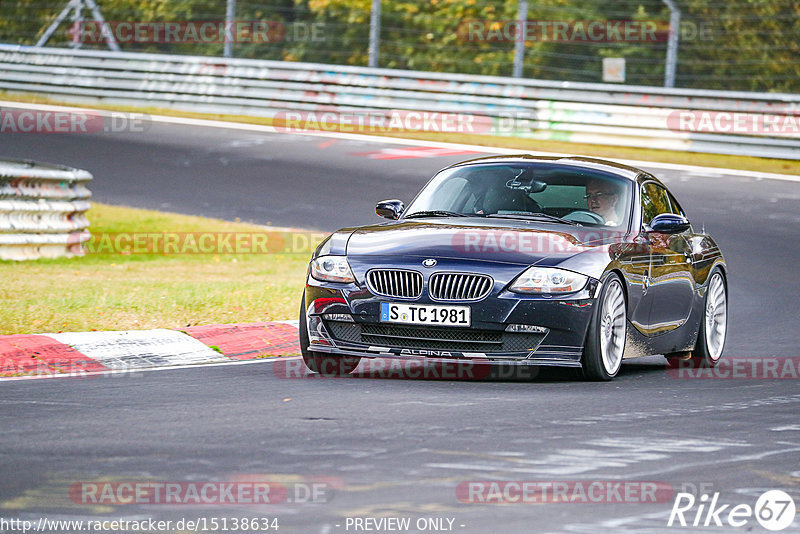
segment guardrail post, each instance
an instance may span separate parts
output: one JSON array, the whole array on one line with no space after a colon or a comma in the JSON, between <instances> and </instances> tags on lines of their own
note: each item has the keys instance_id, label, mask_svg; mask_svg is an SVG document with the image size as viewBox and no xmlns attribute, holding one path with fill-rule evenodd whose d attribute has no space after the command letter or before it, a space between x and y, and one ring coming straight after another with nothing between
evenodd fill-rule
<instances>
[{"instance_id":1,"label":"guardrail post","mask_svg":"<svg viewBox=\"0 0 800 534\"><path fill-rule=\"evenodd\" d=\"M369 43L368 62L368 66L374 68L378 67L378 61L380 34L381 2L381 0L372 0L370 23Z\"/></svg>"},{"instance_id":2,"label":"guardrail post","mask_svg":"<svg viewBox=\"0 0 800 534\"><path fill-rule=\"evenodd\" d=\"M513 72L512 76L516 78L522 77L525 51L525 30L528 8L528 0L519 0L518 5L517 21L518 23L518 33L515 44L513 64Z\"/></svg>"}]
</instances>

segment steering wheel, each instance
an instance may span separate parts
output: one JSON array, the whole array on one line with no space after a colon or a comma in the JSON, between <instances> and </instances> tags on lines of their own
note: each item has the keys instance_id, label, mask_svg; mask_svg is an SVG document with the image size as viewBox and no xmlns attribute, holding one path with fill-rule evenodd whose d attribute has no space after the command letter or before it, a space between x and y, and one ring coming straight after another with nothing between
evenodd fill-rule
<instances>
[{"instance_id":1,"label":"steering wheel","mask_svg":"<svg viewBox=\"0 0 800 534\"><path fill-rule=\"evenodd\" d=\"M589 210L575 210L564 216L563 219L564 219L576 222L596 224L605 225L605 218L596 213Z\"/></svg>"}]
</instances>

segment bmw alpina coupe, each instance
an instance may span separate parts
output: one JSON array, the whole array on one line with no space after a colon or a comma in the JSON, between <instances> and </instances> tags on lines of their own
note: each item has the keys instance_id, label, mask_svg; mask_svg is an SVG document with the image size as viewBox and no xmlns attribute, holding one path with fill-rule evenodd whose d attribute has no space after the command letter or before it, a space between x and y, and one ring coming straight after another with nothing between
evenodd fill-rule
<instances>
[{"instance_id":1,"label":"bmw alpina coupe","mask_svg":"<svg viewBox=\"0 0 800 534\"><path fill-rule=\"evenodd\" d=\"M300 340L304 361L311 371L333 375L353 372L361 358L429 358L497 364L576 367L590 380L609 380L618 374L623 358L661 354L672 360L691 358L705 365L715 365L723 354L727 321L727 266L713 238L693 228L676 199L656 177L639 169L593 158L551 158L522 155L476 159L450 166L436 174L407 207L399 199L378 202L375 213L391 220L380 224L339 230L324 240L311 257L300 313Z\"/></svg>"}]
</instances>

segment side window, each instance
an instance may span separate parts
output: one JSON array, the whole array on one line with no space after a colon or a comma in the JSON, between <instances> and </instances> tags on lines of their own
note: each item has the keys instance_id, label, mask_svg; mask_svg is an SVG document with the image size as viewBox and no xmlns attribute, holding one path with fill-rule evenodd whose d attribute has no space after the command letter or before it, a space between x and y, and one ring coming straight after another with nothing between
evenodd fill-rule
<instances>
[{"instance_id":1,"label":"side window","mask_svg":"<svg viewBox=\"0 0 800 534\"><path fill-rule=\"evenodd\" d=\"M642 220L643 224L649 224L652 219L656 216L663 213L673 213L667 191L662 187L652 182L648 182L642 186L642 207L643 213Z\"/></svg>"}]
</instances>

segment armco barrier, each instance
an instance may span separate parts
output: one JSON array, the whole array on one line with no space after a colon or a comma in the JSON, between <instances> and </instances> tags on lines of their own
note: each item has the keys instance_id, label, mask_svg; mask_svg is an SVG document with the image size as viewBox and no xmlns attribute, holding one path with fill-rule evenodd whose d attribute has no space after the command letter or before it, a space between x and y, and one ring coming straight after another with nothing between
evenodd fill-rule
<instances>
[{"instance_id":1,"label":"armco barrier","mask_svg":"<svg viewBox=\"0 0 800 534\"><path fill-rule=\"evenodd\" d=\"M87 229L89 225L85 213L90 207L88 200L91 194L85 184L93 177L86 171L60 166L26 161L0 160L0 260L21 260L82 254L83 244L91 237Z\"/></svg>"},{"instance_id":2,"label":"armco barrier","mask_svg":"<svg viewBox=\"0 0 800 534\"><path fill-rule=\"evenodd\" d=\"M713 91L579 83L273 61L97 51L0 45L0 91L44 93L66 101L155 106L199 112L276 117L283 111L328 112L343 114L375 113L389 110L457 113L484 118L485 134L588 143L783 158L800 159L800 108L800 95ZM684 112L707 112L705 128L679 129L677 114Z\"/></svg>"}]
</instances>

